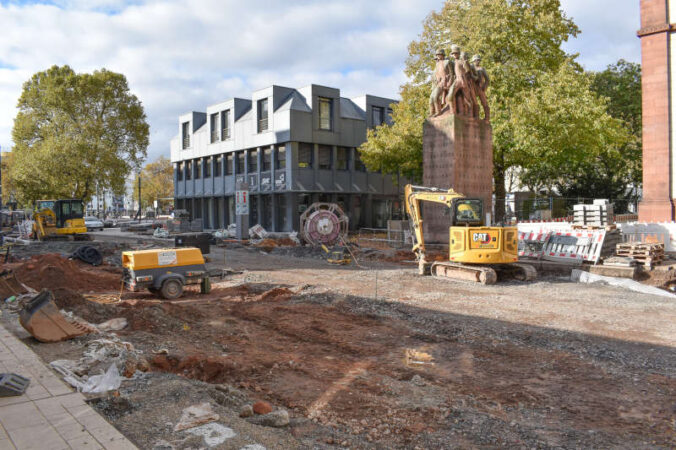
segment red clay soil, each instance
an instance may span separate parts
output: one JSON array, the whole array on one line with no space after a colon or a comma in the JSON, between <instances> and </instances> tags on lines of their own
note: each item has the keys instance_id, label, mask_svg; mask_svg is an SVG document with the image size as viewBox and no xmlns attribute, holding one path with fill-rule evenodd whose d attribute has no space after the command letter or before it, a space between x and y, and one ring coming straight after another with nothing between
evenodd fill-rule
<instances>
[{"instance_id":1,"label":"red clay soil","mask_svg":"<svg viewBox=\"0 0 676 450\"><path fill-rule=\"evenodd\" d=\"M122 274L120 269L105 266L96 268L77 260L70 260L57 254L35 255L29 260L14 268L16 277L19 281L36 290L47 289L56 289L60 288L82 293L95 292L115 291L120 289Z\"/></svg>"},{"instance_id":2,"label":"red clay soil","mask_svg":"<svg viewBox=\"0 0 676 450\"><path fill-rule=\"evenodd\" d=\"M659 444L676 444L676 438L671 437L670 410L653 408L676 394L675 381L655 374L639 380L614 374L566 351L521 346L475 335L465 342L443 337L420 336L400 320L388 320L349 312L338 306L316 303L310 298L300 301L287 288L275 288L262 293L249 291L245 285L218 291L220 298L192 299L160 303L143 300L124 301L114 307L116 315L129 319L129 326L120 333L139 347L147 346L147 353L164 348L168 350L150 357L151 368L213 383L229 383L251 391L254 396L291 410L296 414L316 418L323 424L343 424L359 434L385 422L393 434L386 439L401 445L413 444L417 433L441 431L448 422L442 404L462 409L470 405L479 413L493 415L507 421L524 419L516 413L524 407L548 411L549 420L557 424L557 432L578 431L592 427L611 436L618 432L647 436L653 433ZM416 374L424 388L410 382Z\"/></svg>"}]
</instances>

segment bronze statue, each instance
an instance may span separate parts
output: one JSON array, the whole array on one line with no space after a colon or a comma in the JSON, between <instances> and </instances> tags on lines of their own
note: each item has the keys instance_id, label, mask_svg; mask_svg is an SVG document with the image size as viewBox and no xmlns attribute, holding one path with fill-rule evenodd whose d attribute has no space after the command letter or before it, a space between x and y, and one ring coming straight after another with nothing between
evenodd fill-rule
<instances>
[{"instance_id":1,"label":"bronze statue","mask_svg":"<svg viewBox=\"0 0 676 450\"><path fill-rule=\"evenodd\" d=\"M472 68L474 75L475 94L479 97L484 113L484 118L486 121L490 121L490 110L487 99L486 92L490 84L490 79L486 70L481 65L481 56L477 54L472 57ZM478 109L477 107L476 117L478 118Z\"/></svg>"},{"instance_id":2,"label":"bronze statue","mask_svg":"<svg viewBox=\"0 0 676 450\"><path fill-rule=\"evenodd\" d=\"M436 63L433 81L434 86L431 93L429 101L430 109L430 116L433 117L439 115L443 108L453 74L451 67L451 63L445 56L445 51L441 48L437 50L435 57Z\"/></svg>"}]
</instances>

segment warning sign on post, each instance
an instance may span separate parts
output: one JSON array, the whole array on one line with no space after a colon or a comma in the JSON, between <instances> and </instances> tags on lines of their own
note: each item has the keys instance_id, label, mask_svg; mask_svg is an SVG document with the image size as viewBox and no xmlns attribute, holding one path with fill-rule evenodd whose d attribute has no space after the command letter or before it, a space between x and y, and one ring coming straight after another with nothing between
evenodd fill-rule
<instances>
[{"instance_id":1,"label":"warning sign on post","mask_svg":"<svg viewBox=\"0 0 676 450\"><path fill-rule=\"evenodd\" d=\"M249 215L249 190L236 190L236 215Z\"/></svg>"},{"instance_id":2,"label":"warning sign on post","mask_svg":"<svg viewBox=\"0 0 676 450\"><path fill-rule=\"evenodd\" d=\"M158 265L173 265L177 263L177 260L176 251L160 251L162 252L158 252Z\"/></svg>"}]
</instances>

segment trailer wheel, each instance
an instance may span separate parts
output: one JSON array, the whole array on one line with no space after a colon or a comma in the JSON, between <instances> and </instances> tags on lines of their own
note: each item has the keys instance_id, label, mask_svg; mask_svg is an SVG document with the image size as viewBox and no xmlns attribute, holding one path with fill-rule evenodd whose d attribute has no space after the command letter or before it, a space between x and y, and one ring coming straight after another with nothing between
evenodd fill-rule
<instances>
[{"instance_id":1,"label":"trailer wheel","mask_svg":"<svg viewBox=\"0 0 676 450\"><path fill-rule=\"evenodd\" d=\"M183 292L183 284L177 279L173 278L164 281L161 287L160 292L163 298L168 299L173 299L177 298L181 296Z\"/></svg>"}]
</instances>

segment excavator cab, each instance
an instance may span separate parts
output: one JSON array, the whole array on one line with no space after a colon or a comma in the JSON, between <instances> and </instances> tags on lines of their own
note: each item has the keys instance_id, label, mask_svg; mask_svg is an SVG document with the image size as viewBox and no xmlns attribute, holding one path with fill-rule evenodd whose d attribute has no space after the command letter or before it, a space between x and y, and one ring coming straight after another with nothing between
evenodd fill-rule
<instances>
[{"instance_id":1,"label":"excavator cab","mask_svg":"<svg viewBox=\"0 0 676 450\"><path fill-rule=\"evenodd\" d=\"M480 199L475 199L463 198L453 200L451 209L452 213L452 219L451 226L483 226L483 201Z\"/></svg>"},{"instance_id":2,"label":"excavator cab","mask_svg":"<svg viewBox=\"0 0 676 450\"><path fill-rule=\"evenodd\" d=\"M42 240L57 237L79 236L85 238L87 230L84 221L84 208L83 201L78 199L60 199L58 200L41 200L36 202L36 211L34 215L35 222L33 231L36 238Z\"/></svg>"}]
</instances>

